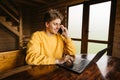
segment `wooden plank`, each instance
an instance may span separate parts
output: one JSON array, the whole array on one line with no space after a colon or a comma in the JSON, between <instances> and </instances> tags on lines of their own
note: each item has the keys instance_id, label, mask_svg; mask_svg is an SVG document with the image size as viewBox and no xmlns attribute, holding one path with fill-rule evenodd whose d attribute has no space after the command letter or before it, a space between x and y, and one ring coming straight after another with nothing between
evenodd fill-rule
<instances>
[{"instance_id":1,"label":"wooden plank","mask_svg":"<svg viewBox=\"0 0 120 80\"><path fill-rule=\"evenodd\" d=\"M29 65L24 65L26 66L23 66L12 69L0 74L0 80L9 76L16 74L16 73L20 73L20 72L33 68Z\"/></svg>"}]
</instances>

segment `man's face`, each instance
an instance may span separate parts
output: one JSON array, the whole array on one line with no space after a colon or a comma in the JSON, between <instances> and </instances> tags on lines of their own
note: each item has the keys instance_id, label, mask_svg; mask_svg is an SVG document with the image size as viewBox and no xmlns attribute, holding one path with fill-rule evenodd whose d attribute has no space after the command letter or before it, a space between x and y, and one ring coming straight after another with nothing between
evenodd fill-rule
<instances>
[{"instance_id":1,"label":"man's face","mask_svg":"<svg viewBox=\"0 0 120 80\"><path fill-rule=\"evenodd\" d=\"M53 34L57 34L59 29L60 29L61 20L58 18L54 20L53 20L48 23L47 21L46 24L46 29L49 33Z\"/></svg>"}]
</instances>

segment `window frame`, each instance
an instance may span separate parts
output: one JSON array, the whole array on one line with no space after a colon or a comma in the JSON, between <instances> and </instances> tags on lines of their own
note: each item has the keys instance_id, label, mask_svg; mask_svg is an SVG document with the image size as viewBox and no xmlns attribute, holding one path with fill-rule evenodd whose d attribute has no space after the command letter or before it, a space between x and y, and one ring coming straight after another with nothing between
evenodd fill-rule
<instances>
[{"instance_id":1,"label":"window frame","mask_svg":"<svg viewBox=\"0 0 120 80\"><path fill-rule=\"evenodd\" d=\"M76 38L72 38L72 40L77 41L81 41L81 50L80 48L81 52L80 50L81 53L86 53L87 55L88 43L88 42L92 42L97 43L107 44L109 48L110 45L111 49L107 52L108 55L112 55L112 51L114 36L114 32L115 22L116 8L116 0L99 0L95 1L94 0L90 1L85 1L81 3L78 4L83 4L83 14L82 29L82 35L81 39ZM111 1L111 5L110 18L109 28L108 41L93 40L88 40L88 36L89 22L89 15L90 5L99 3L108 2L106 1ZM69 12L68 9L69 11L69 7L76 5L79 5L77 4L73 4L75 5L69 5L67 8L67 12ZM67 13L67 17L69 18L68 14L70 13ZM67 26L68 24L68 19L67 21Z\"/></svg>"}]
</instances>

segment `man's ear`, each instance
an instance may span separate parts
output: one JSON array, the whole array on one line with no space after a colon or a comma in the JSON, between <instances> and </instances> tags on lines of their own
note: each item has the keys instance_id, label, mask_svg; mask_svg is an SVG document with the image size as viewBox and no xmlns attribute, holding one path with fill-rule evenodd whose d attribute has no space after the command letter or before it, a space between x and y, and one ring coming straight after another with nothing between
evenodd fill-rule
<instances>
[{"instance_id":1,"label":"man's ear","mask_svg":"<svg viewBox=\"0 0 120 80\"><path fill-rule=\"evenodd\" d=\"M45 26L48 27L49 23L47 22L45 22Z\"/></svg>"}]
</instances>

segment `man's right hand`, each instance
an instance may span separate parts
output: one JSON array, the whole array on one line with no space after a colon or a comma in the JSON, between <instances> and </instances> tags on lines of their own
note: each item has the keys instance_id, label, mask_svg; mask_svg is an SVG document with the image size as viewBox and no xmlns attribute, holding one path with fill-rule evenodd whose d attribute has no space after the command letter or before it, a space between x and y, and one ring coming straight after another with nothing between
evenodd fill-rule
<instances>
[{"instance_id":1,"label":"man's right hand","mask_svg":"<svg viewBox=\"0 0 120 80\"><path fill-rule=\"evenodd\" d=\"M56 60L56 64L63 64L64 63L73 64L73 63L75 59L74 57L69 55L65 55L63 58L59 59Z\"/></svg>"}]
</instances>

